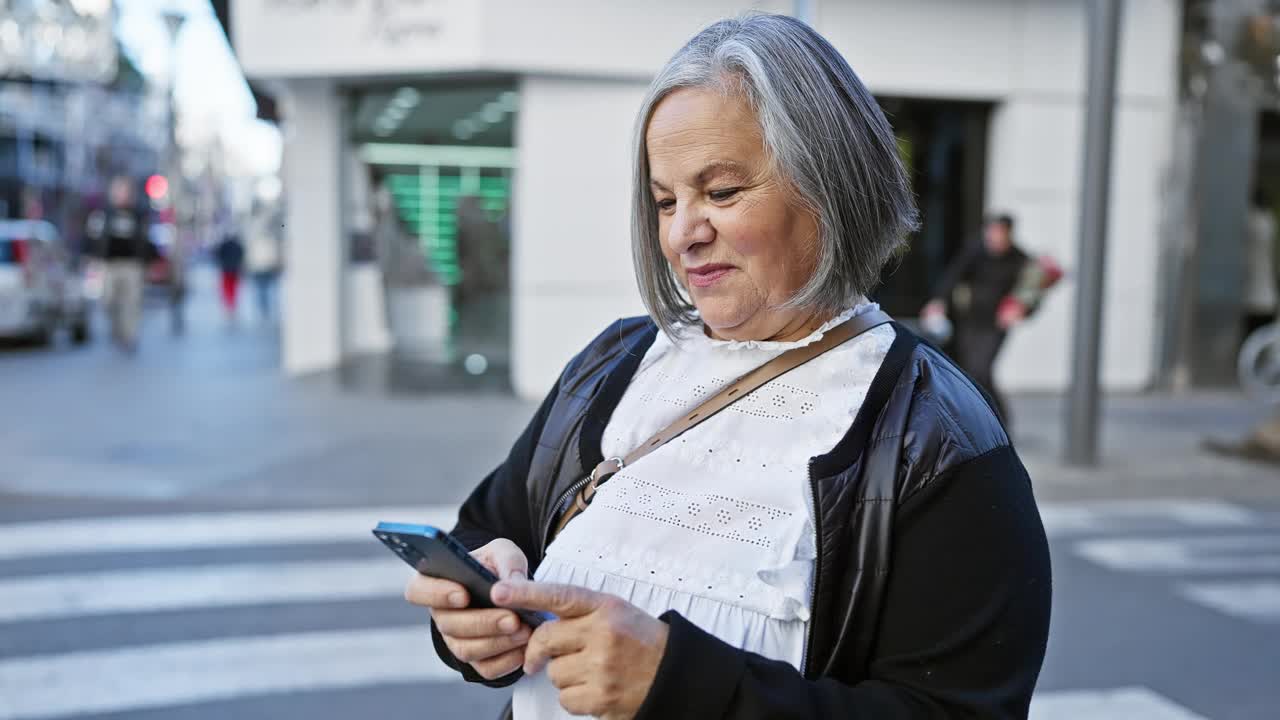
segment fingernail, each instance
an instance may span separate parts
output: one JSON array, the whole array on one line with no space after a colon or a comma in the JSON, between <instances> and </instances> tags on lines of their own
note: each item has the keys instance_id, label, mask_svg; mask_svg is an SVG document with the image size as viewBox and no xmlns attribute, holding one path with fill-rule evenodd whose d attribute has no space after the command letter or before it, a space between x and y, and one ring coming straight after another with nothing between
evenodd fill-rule
<instances>
[{"instance_id":1,"label":"fingernail","mask_svg":"<svg viewBox=\"0 0 1280 720\"><path fill-rule=\"evenodd\" d=\"M454 607L463 607L466 603L466 599L463 593L459 592L453 592L448 597L449 603Z\"/></svg>"},{"instance_id":2,"label":"fingernail","mask_svg":"<svg viewBox=\"0 0 1280 720\"><path fill-rule=\"evenodd\" d=\"M504 582L499 582L492 587L491 594L492 600L497 603L504 603L511 599L512 592L509 586Z\"/></svg>"},{"instance_id":3,"label":"fingernail","mask_svg":"<svg viewBox=\"0 0 1280 720\"><path fill-rule=\"evenodd\" d=\"M507 579L516 579L523 580L528 579L524 571L516 569L511 571Z\"/></svg>"},{"instance_id":4,"label":"fingernail","mask_svg":"<svg viewBox=\"0 0 1280 720\"><path fill-rule=\"evenodd\" d=\"M499 624L500 630L506 633L514 633L519 627L519 622L513 617L504 617Z\"/></svg>"}]
</instances>

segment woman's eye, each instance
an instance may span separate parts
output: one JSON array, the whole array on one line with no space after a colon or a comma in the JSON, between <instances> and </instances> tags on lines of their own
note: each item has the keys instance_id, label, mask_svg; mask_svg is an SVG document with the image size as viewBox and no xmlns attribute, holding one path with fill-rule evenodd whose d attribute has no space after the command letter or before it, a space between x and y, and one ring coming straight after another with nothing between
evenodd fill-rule
<instances>
[{"instance_id":1,"label":"woman's eye","mask_svg":"<svg viewBox=\"0 0 1280 720\"><path fill-rule=\"evenodd\" d=\"M708 196L714 201L719 202L731 199L733 197L740 192L740 188L730 188L728 189L711 191Z\"/></svg>"},{"instance_id":2,"label":"woman's eye","mask_svg":"<svg viewBox=\"0 0 1280 720\"><path fill-rule=\"evenodd\" d=\"M669 210L675 207L676 202L673 198L656 199L656 205L659 210L664 211Z\"/></svg>"}]
</instances>

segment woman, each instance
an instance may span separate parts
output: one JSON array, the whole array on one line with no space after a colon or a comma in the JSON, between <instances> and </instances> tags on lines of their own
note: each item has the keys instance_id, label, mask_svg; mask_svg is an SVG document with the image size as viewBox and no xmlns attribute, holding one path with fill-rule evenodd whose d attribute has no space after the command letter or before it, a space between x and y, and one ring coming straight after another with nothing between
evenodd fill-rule
<instances>
[{"instance_id":1,"label":"woman","mask_svg":"<svg viewBox=\"0 0 1280 720\"><path fill-rule=\"evenodd\" d=\"M281 269L281 256L280 239L277 231L281 224L272 207L256 200L246 223L247 227L244 264L250 275L255 289L259 318L264 323L271 322L274 291Z\"/></svg>"},{"instance_id":2,"label":"woman","mask_svg":"<svg viewBox=\"0 0 1280 720\"><path fill-rule=\"evenodd\" d=\"M465 589L445 580L415 576L405 592L409 601L431 608L434 643L443 660L469 680L514 688L513 713L518 720L586 714L609 718L1025 717L1045 648L1051 595L1047 546L1027 476L989 403L945 357L896 324L880 324L784 375L607 478L584 511L555 533L585 478L604 458L625 456L741 375L878 311L865 297L915 221L913 202L891 130L877 105L839 54L811 28L784 16L758 15L716 23L693 38L658 75L641 109L636 142L633 243L638 282L651 316L614 323L570 362L507 458L465 501L454 534L502 579L491 592L498 609L469 609ZM547 611L559 618L532 631L504 607Z\"/></svg>"},{"instance_id":3,"label":"woman","mask_svg":"<svg viewBox=\"0 0 1280 720\"><path fill-rule=\"evenodd\" d=\"M220 271L222 304L228 320L234 322L236 317L236 310L240 275L243 268L245 253L243 244L239 238L238 231L233 230L226 233L222 241L216 248L216 259Z\"/></svg>"}]
</instances>

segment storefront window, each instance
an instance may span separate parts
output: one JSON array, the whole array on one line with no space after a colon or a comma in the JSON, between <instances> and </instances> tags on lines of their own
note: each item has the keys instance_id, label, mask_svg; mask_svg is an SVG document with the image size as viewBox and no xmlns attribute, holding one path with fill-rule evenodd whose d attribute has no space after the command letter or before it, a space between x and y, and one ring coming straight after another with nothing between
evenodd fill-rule
<instances>
[{"instance_id":1,"label":"storefront window","mask_svg":"<svg viewBox=\"0 0 1280 720\"><path fill-rule=\"evenodd\" d=\"M353 92L352 145L367 180L369 243L382 271L394 361L402 371L416 373L421 384L431 388L508 387L510 358L510 229L511 179L514 168L513 127L518 98L509 83L441 86L421 85L369 89Z\"/></svg>"}]
</instances>

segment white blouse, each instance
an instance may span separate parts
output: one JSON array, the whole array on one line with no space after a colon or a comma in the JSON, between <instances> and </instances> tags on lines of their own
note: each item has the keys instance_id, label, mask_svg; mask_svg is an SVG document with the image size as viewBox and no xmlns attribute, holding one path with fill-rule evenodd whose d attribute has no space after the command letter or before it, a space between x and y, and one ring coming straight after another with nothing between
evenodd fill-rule
<instances>
[{"instance_id":1,"label":"white blouse","mask_svg":"<svg viewBox=\"0 0 1280 720\"><path fill-rule=\"evenodd\" d=\"M853 339L773 381L602 483L591 505L553 541L535 575L535 580L573 584L618 596L656 617L672 608L700 628L737 647L802 668L809 617L810 590L816 553L808 465L810 458L830 451L849 429L896 333L886 324ZM678 345L659 332L614 412L602 438L603 457L622 456L729 383L786 350L816 342L828 330L856 314L879 307L868 302L840 315L797 342L727 341L708 339L700 326L682 329ZM570 717L559 705L557 692L543 672L519 680L512 697L516 720L541 720Z\"/></svg>"}]
</instances>

